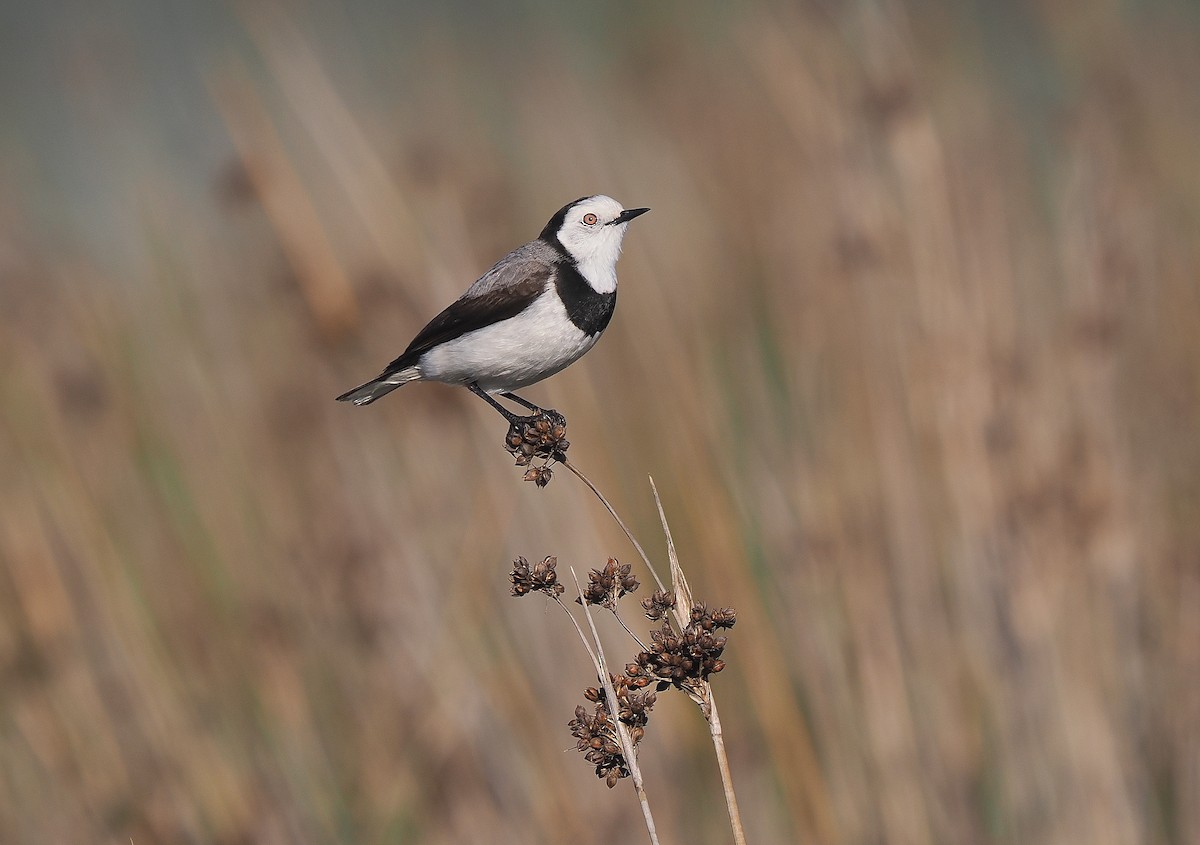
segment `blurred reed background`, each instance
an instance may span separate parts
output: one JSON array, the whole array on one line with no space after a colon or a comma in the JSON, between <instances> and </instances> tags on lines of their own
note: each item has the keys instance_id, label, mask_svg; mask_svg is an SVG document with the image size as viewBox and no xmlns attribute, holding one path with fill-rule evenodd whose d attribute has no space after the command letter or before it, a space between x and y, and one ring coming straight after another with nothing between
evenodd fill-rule
<instances>
[{"instance_id":1,"label":"blurred reed background","mask_svg":"<svg viewBox=\"0 0 1200 845\"><path fill-rule=\"evenodd\" d=\"M524 483L501 447L504 423L466 392L420 384L366 410L335 404L331 397L377 372L435 312L507 249L533 236L562 203L594 191L655 209L628 233L618 314L602 343L580 364L528 394L567 413L574 460L599 483L659 561L664 548L645 477L656 478L696 595L740 611L716 690L752 843L1200 843L1200 165L1200 19L1188 2L589 4L157 2L8 3L0 22L0 843L573 843L645 841L629 783L609 792L574 751L566 727L591 668L560 613L507 595L510 559L552 554L581 570L635 554L587 491L564 471L544 492ZM687 702L662 699L643 745L643 769L664 842L728 842L718 776L702 720ZM616 655L631 650L604 619Z\"/></svg>"}]
</instances>

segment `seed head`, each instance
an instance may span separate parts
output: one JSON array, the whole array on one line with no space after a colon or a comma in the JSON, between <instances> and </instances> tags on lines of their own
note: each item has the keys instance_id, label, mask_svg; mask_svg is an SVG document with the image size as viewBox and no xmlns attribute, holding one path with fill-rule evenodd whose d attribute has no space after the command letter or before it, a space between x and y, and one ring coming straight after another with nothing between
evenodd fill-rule
<instances>
[{"instance_id":1,"label":"seed head","mask_svg":"<svg viewBox=\"0 0 1200 845\"><path fill-rule=\"evenodd\" d=\"M622 778L630 775L615 726L611 720L606 693L603 688L590 687L584 691L584 697L596 705L591 713L584 706L577 706L574 719L568 725L576 741L576 747L595 768L596 775L611 788ZM630 738L635 748L645 735L645 727L657 696L653 691L640 692L627 678L609 675L617 698L616 709L618 719L629 727Z\"/></svg>"},{"instance_id":2,"label":"seed head","mask_svg":"<svg viewBox=\"0 0 1200 845\"><path fill-rule=\"evenodd\" d=\"M522 480L534 482L538 488L543 488L548 485L552 477L552 471L549 465L541 465L543 466L529 467Z\"/></svg>"},{"instance_id":3,"label":"seed head","mask_svg":"<svg viewBox=\"0 0 1200 845\"><path fill-rule=\"evenodd\" d=\"M599 605L615 611L615 602L626 594L637 590L640 585L636 577L631 574L631 564L622 564L614 558L610 558L603 569L594 569L589 572L587 586L584 591L583 597L589 605ZM575 603L581 603L578 598Z\"/></svg>"},{"instance_id":4,"label":"seed head","mask_svg":"<svg viewBox=\"0 0 1200 845\"><path fill-rule=\"evenodd\" d=\"M536 591L542 592L549 596L554 597L562 594L566 588L558 582L556 571L557 557L549 556L531 566L524 557L519 557L514 561L510 578L513 596L523 596Z\"/></svg>"},{"instance_id":5,"label":"seed head","mask_svg":"<svg viewBox=\"0 0 1200 845\"><path fill-rule=\"evenodd\" d=\"M732 627L736 619L734 608L724 608L710 613L705 604L696 604L691 608L688 625L677 634L666 620L659 629L652 631L649 646L637 655L634 662L626 666L627 683L633 687L646 686L652 680L657 681L657 689L661 691L669 686L690 687L725 669L725 662L720 659L728 639L713 630ZM652 601L643 603L649 617L655 611L660 619L666 612L658 610L658 605Z\"/></svg>"},{"instance_id":6,"label":"seed head","mask_svg":"<svg viewBox=\"0 0 1200 845\"><path fill-rule=\"evenodd\" d=\"M660 621L676 605L675 593L670 590L656 590L652 595L642 600L641 604L645 612L645 616L651 621Z\"/></svg>"},{"instance_id":7,"label":"seed head","mask_svg":"<svg viewBox=\"0 0 1200 845\"><path fill-rule=\"evenodd\" d=\"M518 418L511 423L505 439L505 449L513 455L518 466L528 466L534 458L544 458L548 460L560 461L565 460L565 454L570 444L565 438L566 420L559 412L551 410L545 410L536 415ZM538 480L527 476L527 480Z\"/></svg>"},{"instance_id":8,"label":"seed head","mask_svg":"<svg viewBox=\"0 0 1200 845\"><path fill-rule=\"evenodd\" d=\"M712 612L711 616L714 627L727 629L733 627L736 622L736 612L734 608L730 607L725 607Z\"/></svg>"}]
</instances>

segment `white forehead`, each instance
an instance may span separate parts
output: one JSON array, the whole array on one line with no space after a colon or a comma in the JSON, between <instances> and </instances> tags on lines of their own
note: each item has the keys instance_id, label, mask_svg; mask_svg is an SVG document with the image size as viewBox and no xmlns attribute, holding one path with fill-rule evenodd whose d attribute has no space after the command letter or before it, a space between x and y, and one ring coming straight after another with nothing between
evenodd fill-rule
<instances>
[{"instance_id":1,"label":"white forehead","mask_svg":"<svg viewBox=\"0 0 1200 845\"><path fill-rule=\"evenodd\" d=\"M588 213L594 213L602 220L606 221L615 217L623 210L622 205L614 199L605 195L596 195L582 200L572 207L567 216L567 220L578 220Z\"/></svg>"}]
</instances>

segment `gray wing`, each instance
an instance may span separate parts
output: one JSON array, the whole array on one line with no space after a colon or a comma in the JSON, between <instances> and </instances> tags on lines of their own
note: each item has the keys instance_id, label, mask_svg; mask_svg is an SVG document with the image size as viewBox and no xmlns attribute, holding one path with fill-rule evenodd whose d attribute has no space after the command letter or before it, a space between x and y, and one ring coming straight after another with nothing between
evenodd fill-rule
<instances>
[{"instance_id":1,"label":"gray wing","mask_svg":"<svg viewBox=\"0 0 1200 845\"><path fill-rule=\"evenodd\" d=\"M555 254L552 248L539 249L535 241L514 250L475 282L460 298L440 313L418 333L403 354L390 364L381 375L386 376L415 364L424 353L433 347L495 322L516 316L533 302L552 281L556 267L551 259Z\"/></svg>"},{"instance_id":2,"label":"gray wing","mask_svg":"<svg viewBox=\"0 0 1200 845\"><path fill-rule=\"evenodd\" d=\"M472 284L463 295L463 299L480 296L494 290L510 288L521 285L526 275L532 272L537 273L546 268L553 269L560 257L553 247L540 240L535 240L519 247L504 257Z\"/></svg>"}]
</instances>

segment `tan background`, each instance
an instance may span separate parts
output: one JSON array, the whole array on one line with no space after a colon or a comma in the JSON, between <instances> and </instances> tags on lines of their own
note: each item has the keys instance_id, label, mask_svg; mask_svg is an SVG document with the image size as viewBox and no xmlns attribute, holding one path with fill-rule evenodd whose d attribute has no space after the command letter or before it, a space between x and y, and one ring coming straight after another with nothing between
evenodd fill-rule
<instances>
[{"instance_id":1,"label":"tan background","mask_svg":"<svg viewBox=\"0 0 1200 845\"><path fill-rule=\"evenodd\" d=\"M552 554L581 569L634 553L584 488L563 472L542 492L523 482L500 447L503 424L466 392L418 384L367 410L335 404L331 397L375 374L426 320L507 249L533 236L563 202L598 191L654 210L629 230L616 320L592 355L528 395L568 414L573 457L611 497L653 556L664 558L646 475L657 480L696 594L740 611L716 688L752 843L1194 843L1200 840L1200 165L1200 28L1193 4L1160 2L696 4L683 2L556 5L125 2L3 5L0 32L0 841L7 843L635 843L645 836L631 789L606 790L572 749L565 725L590 678L586 656L557 609L506 595L510 559ZM665 696L654 713L641 757L664 842L729 842L712 751L694 708ZM615 654L628 650L612 620L601 620Z\"/></svg>"}]
</instances>

